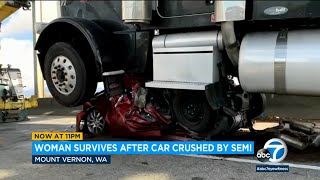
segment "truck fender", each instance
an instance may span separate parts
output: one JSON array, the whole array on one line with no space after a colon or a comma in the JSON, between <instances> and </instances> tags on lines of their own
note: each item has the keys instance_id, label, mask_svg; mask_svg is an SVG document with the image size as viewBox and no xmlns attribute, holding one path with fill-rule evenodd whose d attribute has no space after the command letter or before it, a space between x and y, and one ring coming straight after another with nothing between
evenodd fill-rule
<instances>
[{"instance_id":1,"label":"truck fender","mask_svg":"<svg viewBox=\"0 0 320 180\"><path fill-rule=\"evenodd\" d=\"M109 49L112 44L113 39L112 32L108 31L97 24L96 22L88 20L77 18L58 18L51 22L42 30L35 46L35 50L39 52L38 56L40 65L43 73L44 59L47 51L54 43L59 42L72 42L76 38L81 40L81 45L86 47L84 50L91 55L95 62L95 69L97 79L101 78L103 71L102 61L106 58L111 58L109 54L113 51ZM108 43L104 42L108 39Z\"/></svg>"}]
</instances>

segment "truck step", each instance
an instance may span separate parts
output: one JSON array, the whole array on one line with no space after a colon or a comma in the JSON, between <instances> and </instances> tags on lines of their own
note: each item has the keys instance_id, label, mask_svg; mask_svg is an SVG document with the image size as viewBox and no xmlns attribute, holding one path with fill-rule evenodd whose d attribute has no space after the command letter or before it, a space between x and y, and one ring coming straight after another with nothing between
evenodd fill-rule
<instances>
[{"instance_id":1,"label":"truck step","mask_svg":"<svg viewBox=\"0 0 320 180\"><path fill-rule=\"evenodd\" d=\"M205 90L206 85L208 85L208 83L189 82L181 82L163 81L149 81L151 82L146 82L145 85L146 87L157 88L162 88L175 89L179 89L196 90Z\"/></svg>"}]
</instances>

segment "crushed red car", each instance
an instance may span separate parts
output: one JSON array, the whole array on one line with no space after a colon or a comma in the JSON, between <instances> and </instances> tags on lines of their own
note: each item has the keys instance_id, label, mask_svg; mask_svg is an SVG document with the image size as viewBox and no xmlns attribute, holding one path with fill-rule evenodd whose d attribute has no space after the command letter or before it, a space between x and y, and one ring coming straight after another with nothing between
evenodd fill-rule
<instances>
[{"instance_id":1,"label":"crushed red car","mask_svg":"<svg viewBox=\"0 0 320 180\"><path fill-rule=\"evenodd\" d=\"M105 82L105 90L96 94L94 98L84 104L81 112L77 114L76 131L85 133L90 136L96 136L102 134L108 134L114 137L124 138L122 137L131 138L155 138L173 135L178 135L187 136L188 132L180 127L173 121L158 112L159 108L147 101L148 91L140 85L144 83L139 78L127 76L123 76L123 81L117 81L109 82ZM116 84L113 82L121 82L124 84Z\"/></svg>"}]
</instances>

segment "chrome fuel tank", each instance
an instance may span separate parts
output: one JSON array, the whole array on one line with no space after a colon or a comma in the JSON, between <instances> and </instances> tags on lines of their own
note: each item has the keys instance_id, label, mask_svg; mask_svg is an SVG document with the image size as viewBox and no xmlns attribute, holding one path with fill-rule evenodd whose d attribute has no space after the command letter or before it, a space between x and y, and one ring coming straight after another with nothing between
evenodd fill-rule
<instances>
[{"instance_id":1,"label":"chrome fuel tank","mask_svg":"<svg viewBox=\"0 0 320 180\"><path fill-rule=\"evenodd\" d=\"M320 29L316 30L300 30L273 32L260 32L247 34L242 41L240 50L239 65L239 74L240 82L244 90L251 92L256 92L280 94L307 95L320 96L320 85L319 81L320 73Z\"/></svg>"}]
</instances>

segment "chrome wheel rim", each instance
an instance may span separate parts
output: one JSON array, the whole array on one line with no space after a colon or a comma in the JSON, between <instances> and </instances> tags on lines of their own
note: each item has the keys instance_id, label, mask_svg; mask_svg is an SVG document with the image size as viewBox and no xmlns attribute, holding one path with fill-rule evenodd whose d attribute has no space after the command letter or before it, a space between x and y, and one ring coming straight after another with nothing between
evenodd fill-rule
<instances>
[{"instance_id":1,"label":"chrome wheel rim","mask_svg":"<svg viewBox=\"0 0 320 180\"><path fill-rule=\"evenodd\" d=\"M61 94L68 95L72 93L75 88L76 82L76 74L75 69L72 63L67 57L63 56L57 56L53 61L51 67L51 75L52 81L55 87Z\"/></svg>"},{"instance_id":2,"label":"chrome wheel rim","mask_svg":"<svg viewBox=\"0 0 320 180\"><path fill-rule=\"evenodd\" d=\"M89 132L95 134L99 134L103 132L105 124L104 118L101 113L100 114L97 110L93 110L88 114L87 119L87 125Z\"/></svg>"}]
</instances>

